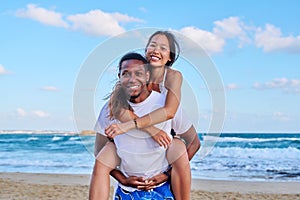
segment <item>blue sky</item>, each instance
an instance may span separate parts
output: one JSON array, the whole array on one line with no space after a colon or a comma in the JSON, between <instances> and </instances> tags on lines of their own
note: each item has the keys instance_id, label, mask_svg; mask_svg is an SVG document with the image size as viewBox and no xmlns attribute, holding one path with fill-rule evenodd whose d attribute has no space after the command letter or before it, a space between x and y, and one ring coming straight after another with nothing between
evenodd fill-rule
<instances>
[{"instance_id":1,"label":"blue sky","mask_svg":"<svg viewBox=\"0 0 300 200\"><path fill-rule=\"evenodd\" d=\"M21 0L19 1L8 1L0 6L0 23L1 27L0 48L0 91L1 95L0 114L0 129L5 130L17 129L36 130L63 130L76 131L76 125L73 114L73 93L76 80L82 64L92 51L100 44L118 34L137 29L152 27L168 30L174 30L193 40L204 48L217 68L224 84L226 96L226 115L223 132L300 132L300 50L299 1L294 0L286 1L263 1L255 3L251 1L185 1L171 2L154 0L150 1L137 0L133 1L94 1L90 0L82 1L35 1ZM200 108L198 132L205 132L210 123L211 111L206 93L204 97L197 102ZM199 86L192 85L196 91L198 86L200 95L205 85L201 82ZM100 110L101 102L95 106L95 114ZM97 89L96 99L101 98L99 92L103 85ZM189 72L185 71L183 75L187 77ZM111 87L109 83L106 88Z\"/></svg>"}]
</instances>

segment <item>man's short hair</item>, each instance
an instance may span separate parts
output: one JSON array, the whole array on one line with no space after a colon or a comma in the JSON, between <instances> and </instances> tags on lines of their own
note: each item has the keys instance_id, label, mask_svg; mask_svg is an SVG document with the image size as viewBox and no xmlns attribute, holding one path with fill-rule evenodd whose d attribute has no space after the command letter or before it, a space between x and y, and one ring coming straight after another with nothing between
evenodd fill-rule
<instances>
[{"instance_id":1,"label":"man's short hair","mask_svg":"<svg viewBox=\"0 0 300 200\"><path fill-rule=\"evenodd\" d=\"M119 74L121 70L121 66L124 61L131 60L137 60L142 61L145 67L146 71L148 70L148 62L145 57L138 53L132 52L130 52L126 54L120 59L118 69L119 67Z\"/></svg>"}]
</instances>

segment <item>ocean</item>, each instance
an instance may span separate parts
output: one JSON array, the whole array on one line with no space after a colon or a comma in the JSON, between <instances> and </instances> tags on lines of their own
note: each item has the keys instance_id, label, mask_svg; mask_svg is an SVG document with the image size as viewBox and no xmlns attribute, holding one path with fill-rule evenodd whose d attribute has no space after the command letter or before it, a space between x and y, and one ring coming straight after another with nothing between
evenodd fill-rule
<instances>
[{"instance_id":1,"label":"ocean","mask_svg":"<svg viewBox=\"0 0 300 200\"><path fill-rule=\"evenodd\" d=\"M212 139L215 143L213 148L204 155L202 149L196 154L191 162L192 178L219 180L267 181L300 181L300 134L283 133L279 134L267 133L247 133L231 133L226 133L216 137L203 134L198 134L203 147L207 146ZM82 174L91 174L94 162L93 149L95 136L87 136L71 135L67 133L42 133L22 132L6 134L3 130L0 136L0 172L14 172L47 173Z\"/></svg>"}]
</instances>

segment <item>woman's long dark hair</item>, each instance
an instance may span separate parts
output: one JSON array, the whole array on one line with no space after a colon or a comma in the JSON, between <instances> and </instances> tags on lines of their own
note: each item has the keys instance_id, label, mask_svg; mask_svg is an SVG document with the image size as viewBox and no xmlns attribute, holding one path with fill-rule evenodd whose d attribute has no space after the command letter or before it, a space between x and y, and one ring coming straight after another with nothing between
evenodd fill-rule
<instances>
[{"instance_id":1,"label":"woman's long dark hair","mask_svg":"<svg viewBox=\"0 0 300 200\"><path fill-rule=\"evenodd\" d=\"M111 94L108 96L109 100L109 107L110 113L109 111L109 116L111 119L114 118L118 119L120 117L122 109L128 110L128 109L132 111L134 111L133 110L129 104L128 102L129 98L126 94L119 81L118 81L115 86Z\"/></svg>"}]
</instances>

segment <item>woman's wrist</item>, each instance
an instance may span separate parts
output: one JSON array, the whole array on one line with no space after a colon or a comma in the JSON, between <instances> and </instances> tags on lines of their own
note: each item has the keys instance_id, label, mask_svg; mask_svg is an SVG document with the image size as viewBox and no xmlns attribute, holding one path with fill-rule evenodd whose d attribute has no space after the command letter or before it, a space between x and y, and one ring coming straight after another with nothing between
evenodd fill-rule
<instances>
[{"instance_id":1,"label":"woman's wrist","mask_svg":"<svg viewBox=\"0 0 300 200\"><path fill-rule=\"evenodd\" d=\"M131 121L127 121L122 123L121 122L122 126L121 128L123 133L124 133L133 129L135 129L135 124L133 120L129 120Z\"/></svg>"}]
</instances>

